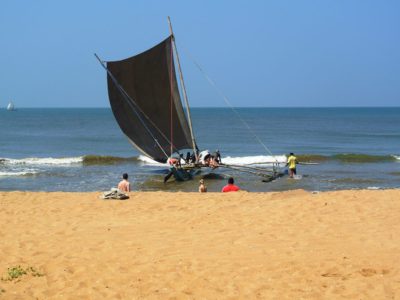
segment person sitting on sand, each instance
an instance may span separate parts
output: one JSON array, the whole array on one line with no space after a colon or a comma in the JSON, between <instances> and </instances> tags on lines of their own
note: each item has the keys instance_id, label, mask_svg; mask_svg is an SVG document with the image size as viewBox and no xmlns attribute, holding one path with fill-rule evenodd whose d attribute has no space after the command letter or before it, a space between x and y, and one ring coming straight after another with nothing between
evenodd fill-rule
<instances>
[{"instance_id":1,"label":"person sitting on sand","mask_svg":"<svg viewBox=\"0 0 400 300\"><path fill-rule=\"evenodd\" d=\"M120 181L118 185L118 189L123 192L130 192L130 184L128 180L128 174L126 173L124 173L122 177L123 179L124 180Z\"/></svg>"},{"instance_id":2,"label":"person sitting on sand","mask_svg":"<svg viewBox=\"0 0 400 300\"><path fill-rule=\"evenodd\" d=\"M223 187L222 192L232 192L239 191L240 189L239 187L234 184L234 180L233 177L229 177L228 182L228 184L227 185Z\"/></svg>"},{"instance_id":3,"label":"person sitting on sand","mask_svg":"<svg viewBox=\"0 0 400 300\"><path fill-rule=\"evenodd\" d=\"M199 191L200 193L204 193L207 192L207 187L206 187L203 179L202 179L198 182L200 183L199 187Z\"/></svg>"},{"instance_id":4,"label":"person sitting on sand","mask_svg":"<svg viewBox=\"0 0 400 300\"><path fill-rule=\"evenodd\" d=\"M290 153L289 158L288 156L287 164L286 164L289 168L289 174L290 178L293 178L296 173L296 166L298 163L296 156L294 156L294 153Z\"/></svg>"}]
</instances>

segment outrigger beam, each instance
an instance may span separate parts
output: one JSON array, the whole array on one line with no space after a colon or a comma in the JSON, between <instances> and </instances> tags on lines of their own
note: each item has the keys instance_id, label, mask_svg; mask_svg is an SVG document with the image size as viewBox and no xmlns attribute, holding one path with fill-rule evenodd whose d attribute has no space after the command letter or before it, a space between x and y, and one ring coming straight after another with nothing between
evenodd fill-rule
<instances>
[{"instance_id":1,"label":"outrigger beam","mask_svg":"<svg viewBox=\"0 0 400 300\"><path fill-rule=\"evenodd\" d=\"M269 182L273 180L282 176L283 176L283 173L278 172L274 169L271 170L259 168L240 165L230 165L222 164L218 167L225 168L237 171L251 174L265 178L261 181L265 182Z\"/></svg>"}]
</instances>

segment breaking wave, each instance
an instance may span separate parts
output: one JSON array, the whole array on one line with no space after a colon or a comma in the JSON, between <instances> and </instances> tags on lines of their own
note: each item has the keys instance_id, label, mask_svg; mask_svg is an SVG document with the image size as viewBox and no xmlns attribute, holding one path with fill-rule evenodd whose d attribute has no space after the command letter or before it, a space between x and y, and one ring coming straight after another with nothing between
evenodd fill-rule
<instances>
[{"instance_id":1,"label":"breaking wave","mask_svg":"<svg viewBox=\"0 0 400 300\"><path fill-rule=\"evenodd\" d=\"M278 156L255 156L233 157L229 156L225 157L222 157L222 162L225 164L246 165L257 164L261 165L263 164L268 165L276 163L286 163L287 157L284 155L280 155Z\"/></svg>"},{"instance_id":2,"label":"breaking wave","mask_svg":"<svg viewBox=\"0 0 400 300\"><path fill-rule=\"evenodd\" d=\"M0 172L0 176L3 177L23 176L29 176L33 175L38 174L38 171L31 170L27 170L25 171L10 171Z\"/></svg>"},{"instance_id":3,"label":"breaking wave","mask_svg":"<svg viewBox=\"0 0 400 300\"><path fill-rule=\"evenodd\" d=\"M102 156L103 155L84 155L86 156L55 158L51 157L43 158L34 157L17 159L11 158L0 158L0 166L47 166L91 165L103 165L125 163L140 163L146 165L165 167L167 164L157 162L143 155L132 157ZM344 163L369 163L392 162L400 162L400 155L376 155L364 154L351 153L347 154L324 155L316 154L297 154L298 162L308 162L321 163L329 161L336 161ZM222 162L225 164L248 165L256 164L263 165L270 165L277 162L280 164L286 163L287 155L259 155L257 156L230 156L222 157Z\"/></svg>"},{"instance_id":4,"label":"breaking wave","mask_svg":"<svg viewBox=\"0 0 400 300\"><path fill-rule=\"evenodd\" d=\"M301 162L322 162L327 161L331 158L328 156L327 156L316 154L298 154L300 155L296 155L297 159Z\"/></svg>"},{"instance_id":5,"label":"breaking wave","mask_svg":"<svg viewBox=\"0 0 400 300\"><path fill-rule=\"evenodd\" d=\"M85 155L82 159L82 163L85 165L99 165L114 164L128 162L136 162L139 160L138 157L126 157L128 158L120 157L110 156L90 155Z\"/></svg>"},{"instance_id":6,"label":"breaking wave","mask_svg":"<svg viewBox=\"0 0 400 300\"><path fill-rule=\"evenodd\" d=\"M31 158L14 159L8 158L0 158L0 164L7 165L66 165L77 164L82 163L83 159L83 157L79 157L59 158L36 158L35 157Z\"/></svg>"},{"instance_id":7,"label":"breaking wave","mask_svg":"<svg viewBox=\"0 0 400 300\"><path fill-rule=\"evenodd\" d=\"M160 163L156 161L155 161L148 157L143 155L139 155L139 157L137 157L137 160L149 165L158 166L166 166L167 164Z\"/></svg>"},{"instance_id":8,"label":"breaking wave","mask_svg":"<svg viewBox=\"0 0 400 300\"><path fill-rule=\"evenodd\" d=\"M359 154L355 154L339 154L328 156L330 155L310 154L302 154L296 155L299 162L310 163L321 163L329 161L338 161L344 163L372 163L391 162L395 162L400 161L400 156L394 155L379 155ZM232 157L222 157L223 163L228 164L248 165L255 164L266 165L276 163L282 164L286 163L287 157L286 155L277 155L273 156L254 156Z\"/></svg>"},{"instance_id":9,"label":"breaking wave","mask_svg":"<svg viewBox=\"0 0 400 300\"><path fill-rule=\"evenodd\" d=\"M50 157L46 158L38 158L34 157L30 158L15 159L9 158L0 158L0 165L12 165L16 166L18 165L49 166L60 166L77 165L81 164L86 165L102 165L119 163L130 162L137 162L139 158L135 157L127 157L129 158L111 156L89 155L74 157L58 158L54 158Z\"/></svg>"},{"instance_id":10,"label":"breaking wave","mask_svg":"<svg viewBox=\"0 0 400 300\"><path fill-rule=\"evenodd\" d=\"M285 155L281 155L277 156L254 156L234 157L228 156L226 157L222 157L222 163L230 165L246 165L257 164L261 165L264 164L266 165L276 163L276 162L281 163L286 163L286 159L287 159ZM137 159L142 162L148 165L165 167L167 164L160 163L153 160L141 154Z\"/></svg>"},{"instance_id":11,"label":"breaking wave","mask_svg":"<svg viewBox=\"0 0 400 300\"><path fill-rule=\"evenodd\" d=\"M358 154L338 154L332 156L333 159L338 160L342 162L361 163L367 163L386 162L391 162L396 161L396 156L390 155L378 155Z\"/></svg>"}]
</instances>

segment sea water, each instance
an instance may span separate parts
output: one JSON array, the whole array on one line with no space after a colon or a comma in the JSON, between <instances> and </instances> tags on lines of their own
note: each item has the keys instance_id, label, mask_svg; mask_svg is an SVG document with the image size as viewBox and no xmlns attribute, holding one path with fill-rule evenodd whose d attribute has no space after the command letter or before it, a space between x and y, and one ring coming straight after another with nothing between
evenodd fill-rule
<instances>
[{"instance_id":1,"label":"sea water","mask_svg":"<svg viewBox=\"0 0 400 300\"><path fill-rule=\"evenodd\" d=\"M256 175L223 168L203 171L192 181L162 183L167 167L152 161L134 149L121 131L109 108L27 109L22 108L15 111L0 110L0 190L67 191L96 191L107 190L116 185L123 173L128 173L134 190L197 191L198 179L204 177L209 191L220 191L228 176L233 176L240 187L249 191L276 191L294 189L321 190L396 188L400 188L400 108L237 108L236 113L228 108L191 108L193 125L199 149L220 150L223 162L227 164L246 164L279 161L283 168L287 153L294 152L300 161L317 163L300 165L297 169L302 179L294 180L285 176L268 183Z\"/></svg>"}]
</instances>

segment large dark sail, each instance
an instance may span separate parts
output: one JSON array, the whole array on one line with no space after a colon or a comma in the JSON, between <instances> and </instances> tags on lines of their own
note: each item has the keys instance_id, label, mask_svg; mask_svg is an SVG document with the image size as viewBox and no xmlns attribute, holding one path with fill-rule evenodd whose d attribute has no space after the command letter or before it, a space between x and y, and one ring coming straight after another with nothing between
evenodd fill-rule
<instances>
[{"instance_id":1,"label":"large dark sail","mask_svg":"<svg viewBox=\"0 0 400 300\"><path fill-rule=\"evenodd\" d=\"M172 44L172 35L158 45L142 53L124 60L119 61L107 62L108 76L108 91L111 107L119 126L136 148L146 155L159 162L165 162L171 153L171 145L174 152L184 149L192 149L192 139L186 117L183 110L177 83L173 59Z\"/></svg>"}]
</instances>

